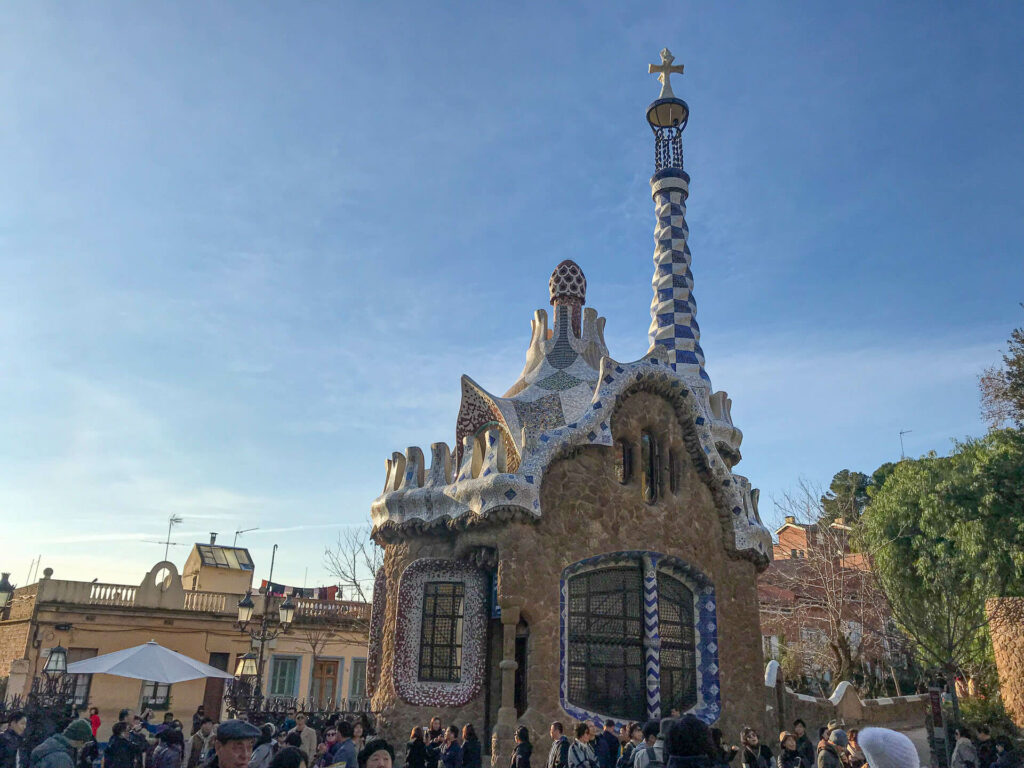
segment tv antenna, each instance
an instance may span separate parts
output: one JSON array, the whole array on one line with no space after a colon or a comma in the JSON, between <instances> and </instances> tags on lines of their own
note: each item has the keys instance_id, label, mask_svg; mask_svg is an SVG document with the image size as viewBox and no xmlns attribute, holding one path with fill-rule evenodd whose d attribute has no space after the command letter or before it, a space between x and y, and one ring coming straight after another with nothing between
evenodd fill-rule
<instances>
[{"instance_id":1,"label":"tv antenna","mask_svg":"<svg viewBox=\"0 0 1024 768\"><path fill-rule=\"evenodd\" d=\"M165 544L165 555L164 560L167 560L169 552L169 546L173 545L177 545L175 542L171 541L171 532L174 525L182 523L184 519L175 514L171 514L168 519L168 532L166 541L160 542L152 542L155 543L161 543Z\"/></svg>"},{"instance_id":2,"label":"tv antenna","mask_svg":"<svg viewBox=\"0 0 1024 768\"><path fill-rule=\"evenodd\" d=\"M236 530L234 533L233 547L237 545L237 540L238 536L252 531L259 530L259 527L253 527L253 528L241 530Z\"/></svg>"},{"instance_id":3,"label":"tv antenna","mask_svg":"<svg viewBox=\"0 0 1024 768\"><path fill-rule=\"evenodd\" d=\"M900 430L899 433L901 449L901 460L905 459L903 436L912 432L914 430Z\"/></svg>"}]
</instances>

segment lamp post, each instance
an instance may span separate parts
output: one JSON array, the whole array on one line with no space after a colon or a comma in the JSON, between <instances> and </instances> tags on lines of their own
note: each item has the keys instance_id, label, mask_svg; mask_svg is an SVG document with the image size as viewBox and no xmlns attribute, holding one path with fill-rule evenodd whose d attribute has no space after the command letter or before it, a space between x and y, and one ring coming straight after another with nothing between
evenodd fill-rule
<instances>
[{"instance_id":1,"label":"lamp post","mask_svg":"<svg viewBox=\"0 0 1024 768\"><path fill-rule=\"evenodd\" d=\"M252 620L255 606L251 593L247 593L238 603L238 619L237 624L239 631L248 635L257 647L257 653L249 652L239 658L234 674L235 680L231 691L227 697L229 703L237 709L245 709L251 711L259 711L263 701L262 682L265 645L287 631L294 618L295 606L289 595L278 609L278 624L272 627L269 608L270 586L272 582L274 562L278 545L274 544L267 593L264 597L264 608L257 628L252 629L248 627Z\"/></svg>"},{"instance_id":2,"label":"lamp post","mask_svg":"<svg viewBox=\"0 0 1024 768\"><path fill-rule=\"evenodd\" d=\"M0 576L0 619L6 618L6 611L14 592L14 588L9 580L10 572L3 572Z\"/></svg>"}]
</instances>

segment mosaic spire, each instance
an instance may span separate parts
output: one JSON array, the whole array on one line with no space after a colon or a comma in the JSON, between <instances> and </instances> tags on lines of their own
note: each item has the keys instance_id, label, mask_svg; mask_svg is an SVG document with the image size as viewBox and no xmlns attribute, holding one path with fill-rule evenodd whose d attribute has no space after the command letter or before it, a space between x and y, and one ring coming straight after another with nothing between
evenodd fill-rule
<instances>
[{"instance_id":1,"label":"mosaic spire","mask_svg":"<svg viewBox=\"0 0 1024 768\"><path fill-rule=\"evenodd\" d=\"M677 371L693 373L708 381L704 366L704 355L699 343L699 327L696 321L696 304L692 292L694 282L691 270L691 254L687 244L688 230L685 217L689 178L683 167L682 134L688 120L689 112L687 103L673 94L669 78L673 73L682 74L683 66L673 66L674 57L667 48L661 51L662 64L649 66L649 73L658 73L662 87L661 96L648 107L647 118L655 137L655 172L650 182L656 213L653 290L654 296L651 306L652 321L649 329L650 351L659 351Z\"/></svg>"}]
</instances>

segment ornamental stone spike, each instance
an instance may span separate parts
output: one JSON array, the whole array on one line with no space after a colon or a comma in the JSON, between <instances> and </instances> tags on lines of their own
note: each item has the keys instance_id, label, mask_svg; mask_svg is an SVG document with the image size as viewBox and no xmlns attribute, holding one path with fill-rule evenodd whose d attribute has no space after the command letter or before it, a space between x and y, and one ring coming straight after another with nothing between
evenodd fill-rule
<instances>
[{"instance_id":1,"label":"ornamental stone spike","mask_svg":"<svg viewBox=\"0 0 1024 768\"><path fill-rule=\"evenodd\" d=\"M656 213L653 289L654 295L651 306L651 324L649 330L650 353L658 352L677 372L695 374L711 385L704 368L704 355L699 343L700 330L696 320L696 304L692 293L694 282L691 270L691 256L687 241L689 233L685 218L689 176L683 169L682 134L689 117L688 104L673 94L669 82L670 74L682 72L682 66L672 67L674 58L666 47L662 52L662 66L649 65L649 73L658 72L663 87L659 98L648 107L647 118L655 137L655 172L650 181Z\"/></svg>"}]
</instances>

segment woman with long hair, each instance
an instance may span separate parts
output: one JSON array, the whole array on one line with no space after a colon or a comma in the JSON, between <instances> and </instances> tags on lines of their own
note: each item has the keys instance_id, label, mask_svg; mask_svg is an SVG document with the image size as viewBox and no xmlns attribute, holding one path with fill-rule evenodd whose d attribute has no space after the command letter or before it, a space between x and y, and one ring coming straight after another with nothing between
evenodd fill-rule
<instances>
[{"instance_id":1,"label":"woman with long hair","mask_svg":"<svg viewBox=\"0 0 1024 768\"><path fill-rule=\"evenodd\" d=\"M482 748L481 743L476 734L474 724L466 723L462 730L462 760L463 768L482 768Z\"/></svg>"},{"instance_id":2,"label":"woman with long hair","mask_svg":"<svg viewBox=\"0 0 1024 768\"><path fill-rule=\"evenodd\" d=\"M412 729L409 742L407 744L405 768L425 768L427 759L427 748L424 742L424 735L422 727L416 727Z\"/></svg>"},{"instance_id":3,"label":"woman with long hair","mask_svg":"<svg viewBox=\"0 0 1024 768\"><path fill-rule=\"evenodd\" d=\"M519 726L515 732L515 747L512 754L510 762L510 768L531 768L530 763L530 759L532 752L532 745L529 739L529 730L524 726Z\"/></svg>"}]
</instances>

